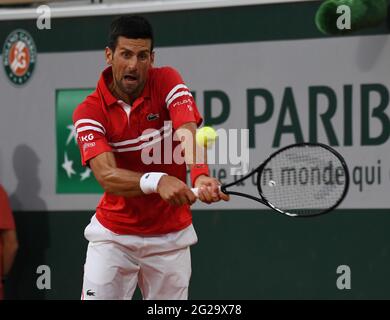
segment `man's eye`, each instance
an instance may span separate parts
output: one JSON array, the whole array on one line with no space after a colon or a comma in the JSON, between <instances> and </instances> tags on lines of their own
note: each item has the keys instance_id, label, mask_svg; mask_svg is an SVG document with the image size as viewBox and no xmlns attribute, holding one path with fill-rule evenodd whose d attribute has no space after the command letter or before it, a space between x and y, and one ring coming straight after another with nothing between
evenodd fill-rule
<instances>
[{"instance_id":1,"label":"man's eye","mask_svg":"<svg viewBox=\"0 0 390 320\"><path fill-rule=\"evenodd\" d=\"M141 54L139 57L140 60L146 60L148 57L148 55L146 54Z\"/></svg>"},{"instance_id":2,"label":"man's eye","mask_svg":"<svg viewBox=\"0 0 390 320\"><path fill-rule=\"evenodd\" d=\"M129 56L131 55L127 52L123 52L122 55L122 57L127 58L131 57Z\"/></svg>"}]
</instances>

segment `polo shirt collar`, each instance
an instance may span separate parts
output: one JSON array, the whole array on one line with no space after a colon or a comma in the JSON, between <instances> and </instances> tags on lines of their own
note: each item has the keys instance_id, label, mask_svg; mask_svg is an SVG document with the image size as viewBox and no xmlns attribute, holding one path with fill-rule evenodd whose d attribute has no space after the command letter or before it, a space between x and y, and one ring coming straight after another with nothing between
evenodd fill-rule
<instances>
[{"instance_id":1,"label":"polo shirt collar","mask_svg":"<svg viewBox=\"0 0 390 320\"><path fill-rule=\"evenodd\" d=\"M98 88L102 94L104 101L107 106L111 106L117 103L118 99L113 95L109 88L109 84L113 81L112 70L112 66L108 66L102 73L98 82ZM150 85L149 83L152 67L150 71L149 69L148 79L145 84L144 88L140 96L134 101L134 105L137 104L137 105L141 103L145 98L149 98L150 96Z\"/></svg>"},{"instance_id":2,"label":"polo shirt collar","mask_svg":"<svg viewBox=\"0 0 390 320\"><path fill-rule=\"evenodd\" d=\"M108 107L116 103L118 99L112 94L109 88L109 84L111 83L113 79L112 74L112 68L111 66L107 68L101 73L101 74L100 78L98 82L98 88L101 93L105 103Z\"/></svg>"}]
</instances>

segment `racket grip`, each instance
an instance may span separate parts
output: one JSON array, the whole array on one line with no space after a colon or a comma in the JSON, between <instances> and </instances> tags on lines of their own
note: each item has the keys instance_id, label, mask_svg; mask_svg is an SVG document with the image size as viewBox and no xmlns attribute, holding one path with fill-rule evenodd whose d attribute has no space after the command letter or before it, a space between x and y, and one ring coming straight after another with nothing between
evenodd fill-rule
<instances>
[{"instance_id":1,"label":"racket grip","mask_svg":"<svg viewBox=\"0 0 390 320\"><path fill-rule=\"evenodd\" d=\"M191 188L191 190L198 199L199 196L199 188ZM221 190L221 186L219 186L219 190Z\"/></svg>"}]
</instances>

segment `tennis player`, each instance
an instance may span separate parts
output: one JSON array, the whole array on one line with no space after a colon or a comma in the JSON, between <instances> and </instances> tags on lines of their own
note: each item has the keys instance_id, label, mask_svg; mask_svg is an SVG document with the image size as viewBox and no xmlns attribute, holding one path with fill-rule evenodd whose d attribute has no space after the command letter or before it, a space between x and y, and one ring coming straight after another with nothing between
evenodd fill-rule
<instances>
[{"instance_id":1,"label":"tennis player","mask_svg":"<svg viewBox=\"0 0 390 320\"><path fill-rule=\"evenodd\" d=\"M202 148L196 145L194 137L197 126L203 122L190 91L177 71L170 67L154 68L153 29L147 20L139 16L122 16L112 21L108 46L105 51L106 62L110 66L102 72L95 91L76 108L73 115L83 165L88 165L105 191L85 232L85 237L89 242L84 270L82 299L131 299L138 283L144 299L187 299L191 270L190 246L197 242L197 236L193 226L190 206L197 200L186 183L186 164L189 166L192 186L200 188L199 199L207 204L230 198L218 190L219 181L209 175L209 171ZM175 157L168 163L144 164L143 151L153 143L167 138L167 123L171 124L173 133L177 139L170 150L161 149L161 153L173 152L177 146L182 148L186 163L175 163ZM156 129L150 133L145 133L147 129Z\"/></svg>"}]
</instances>

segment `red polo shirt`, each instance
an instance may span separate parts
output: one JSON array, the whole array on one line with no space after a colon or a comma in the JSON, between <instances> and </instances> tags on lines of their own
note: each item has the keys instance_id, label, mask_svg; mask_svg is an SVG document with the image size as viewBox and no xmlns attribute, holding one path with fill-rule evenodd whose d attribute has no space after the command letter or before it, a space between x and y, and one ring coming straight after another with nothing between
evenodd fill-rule
<instances>
[{"instance_id":1,"label":"red polo shirt","mask_svg":"<svg viewBox=\"0 0 390 320\"><path fill-rule=\"evenodd\" d=\"M0 232L1 232L5 230L13 230L15 229L15 225L11 209L9 203L8 197L5 191L1 185L0 186ZM2 240L0 237L0 275L2 278L3 274L3 269L2 271L3 263L3 247ZM3 297L3 287L1 281L0 282L0 301Z\"/></svg>"},{"instance_id":2,"label":"red polo shirt","mask_svg":"<svg viewBox=\"0 0 390 320\"><path fill-rule=\"evenodd\" d=\"M195 122L199 125L202 121L194 100L189 90L176 70L169 67L153 68L149 71L148 78L142 93L134 102L132 106L127 105L113 96L109 89L109 85L112 81L112 70L110 66L101 75L96 90L74 110L73 119L77 134L83 165L87 165L88 161L94 157L104 152L113 152L119 168L140 172L164 172L186 182L186 163L179 164L172 160L174 151L180 150L179 142L172 140L170 127L173 126L173 131L188 122ZM102 225L114 232L120 234L155 235L165 234L183 229L192 223L192 218L189 206L173 206L161 199L158 193L134 197L125 197L115 195L105 192L97 206L96 213L97 218Z\"/></svg>"}]
</instances>

